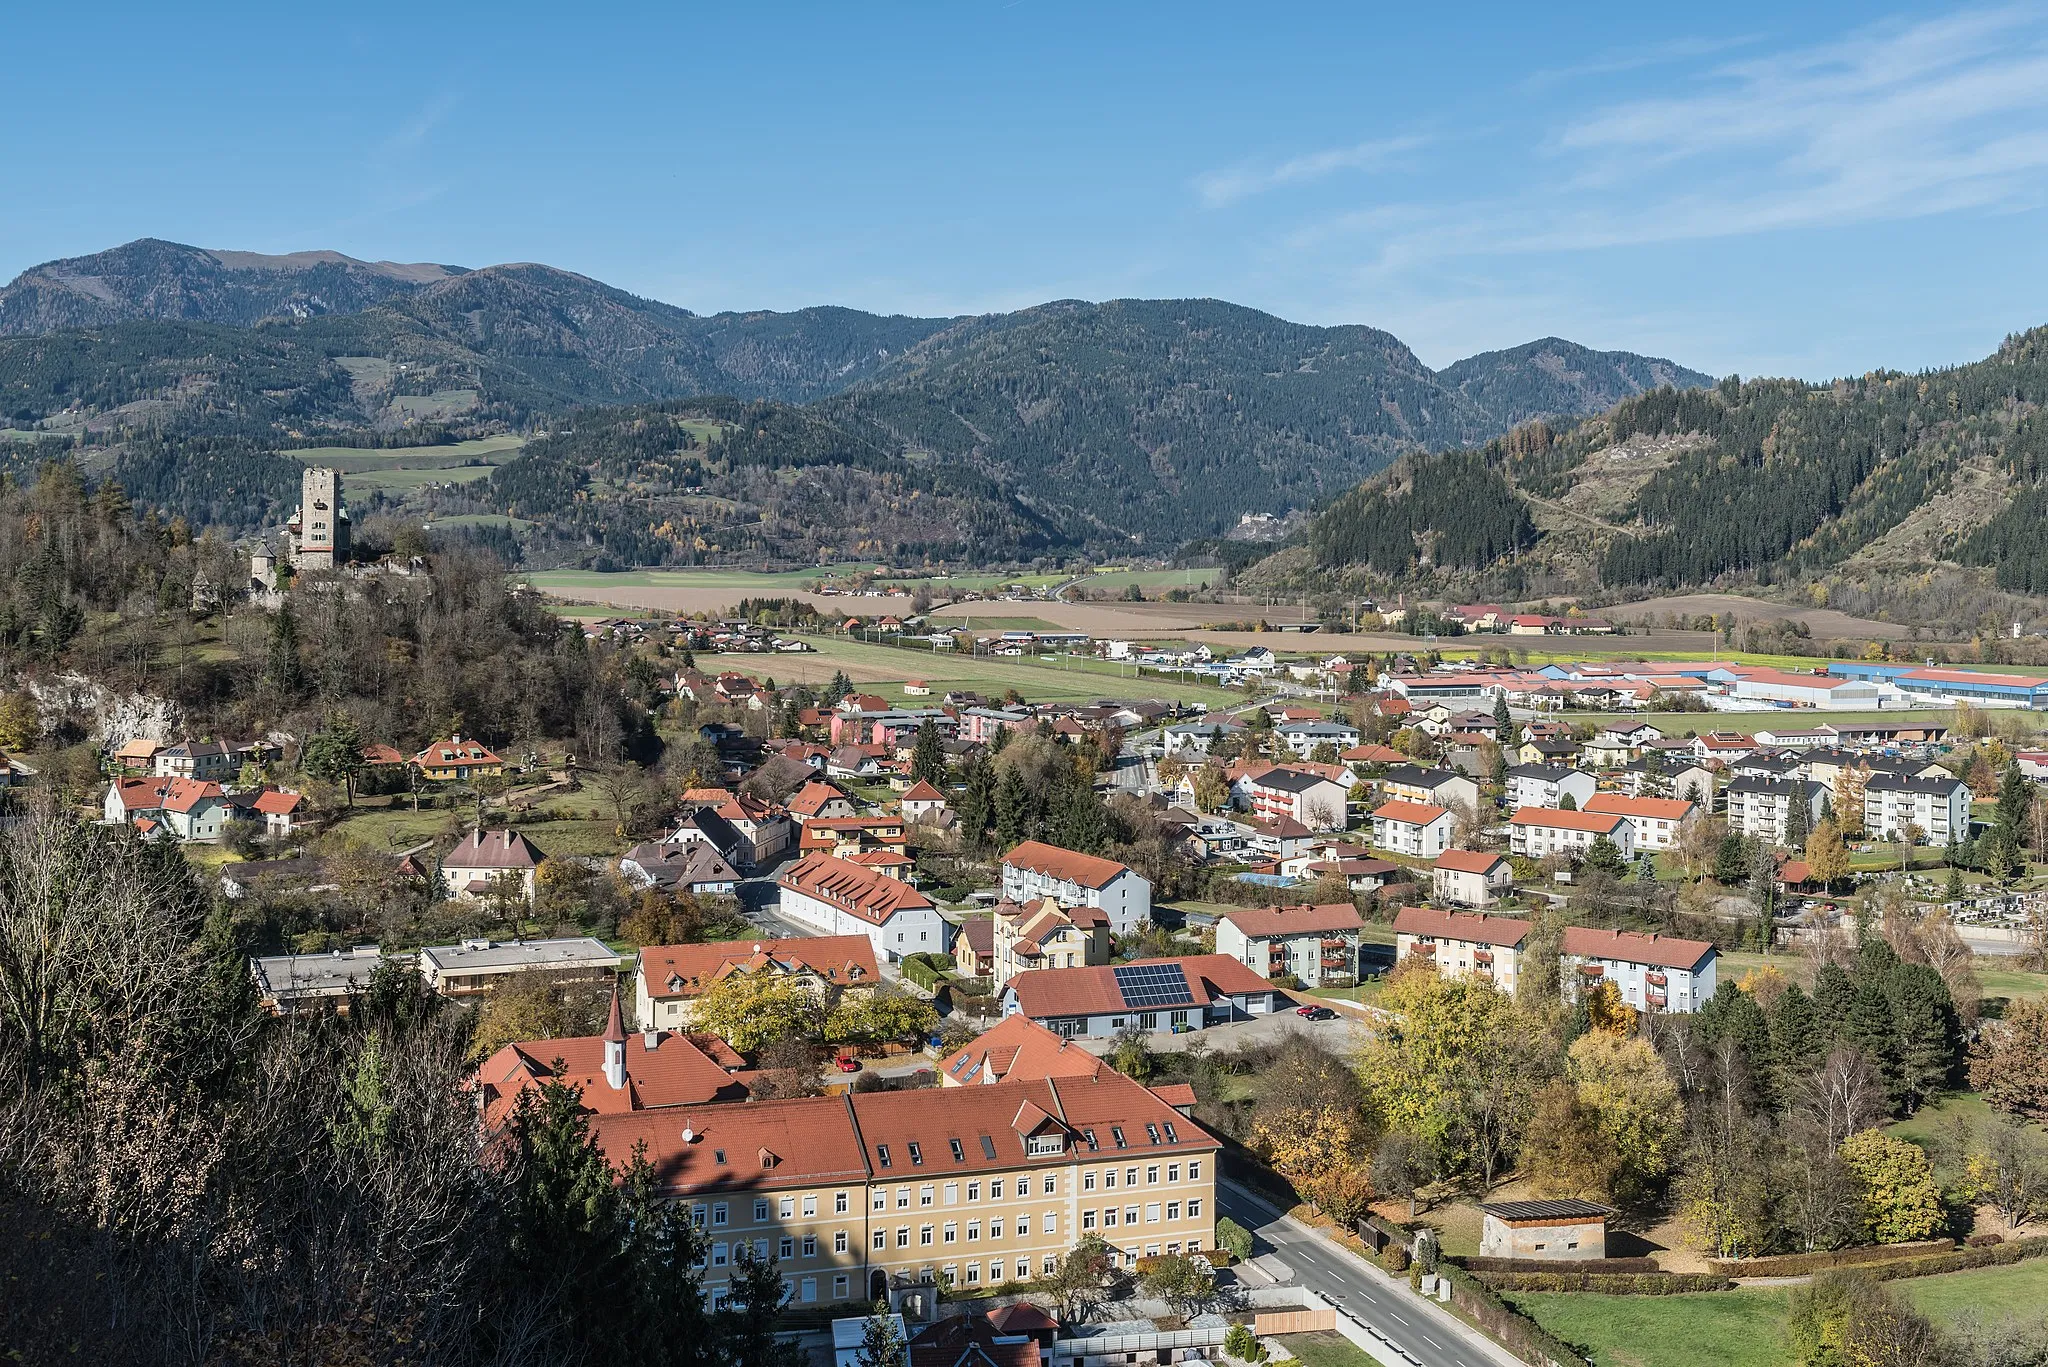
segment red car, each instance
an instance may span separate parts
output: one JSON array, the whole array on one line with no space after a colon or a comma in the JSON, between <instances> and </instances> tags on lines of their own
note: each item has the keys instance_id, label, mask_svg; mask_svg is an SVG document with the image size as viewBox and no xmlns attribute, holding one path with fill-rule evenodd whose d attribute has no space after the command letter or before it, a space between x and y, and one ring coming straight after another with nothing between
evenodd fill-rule
<instances>
[{"instance_id":1,"label":"red car","mask_svg":"<svg viewBox=\"0 0 2048 1367\"><path fill-rule=\"evenodd\" d=\"M851 1073L860 1071L861 1063L858 1058L850 1056L843 1056L835 1059L835 1065L842 1073Z\"/></svg>"}]
</instances>

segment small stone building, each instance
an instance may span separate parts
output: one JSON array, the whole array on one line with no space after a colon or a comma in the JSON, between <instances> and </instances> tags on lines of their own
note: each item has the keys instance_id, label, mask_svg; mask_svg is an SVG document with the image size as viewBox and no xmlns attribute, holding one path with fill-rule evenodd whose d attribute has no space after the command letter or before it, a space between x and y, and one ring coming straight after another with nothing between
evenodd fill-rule
<instances>
[{"instance_id":1,"label":"small stone building","mask_svg":"<svg viewBox=\"0 0 2048 1367\"><path fill-rule=\"evenodd\" d=\"M1556 1199L1481 1203L1484 1219L1479 1253L1481 1257L1570 1261L1606 1258L1606 1223L1615 1210L1599 1203L1575 1199Z\"/></svg>"}]
</instances>

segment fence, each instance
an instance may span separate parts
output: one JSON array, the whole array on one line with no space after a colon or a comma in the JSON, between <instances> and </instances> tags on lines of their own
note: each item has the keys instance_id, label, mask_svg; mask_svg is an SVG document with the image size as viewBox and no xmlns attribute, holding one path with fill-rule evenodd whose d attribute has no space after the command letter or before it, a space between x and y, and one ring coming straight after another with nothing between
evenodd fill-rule
<instances>
[{"instance_id":1,"label":"fence","mask_svg":"<svg viewBox=\"0 0 2048 1367\"><path fill-rule=\"evenodd\" d=\"M1227 1331L1224 1325L1206 1328L1126 1334L1105 1334L1084 1338L1055 1340L1049 1350L1052 1364L1068 1364L1072 1367L1095 1367L1115 1360L1120 1366L1126 1354L1137 1353L1151 1354L1163 1352L1169 1355L1191 1349L1221 1348Z\"/></svg>"},{"instance_id":2,"label":"fence","mask_svg":"<svg viewBox=\"0 0 2048 1367\"><path fill-rule=\"evenodd\" d=\"M1265 1312L1254 1315L1253 1332L1262 1336L1336 1330L1336 1312L1332 1309Z\"/></svg>"}]
</instances>

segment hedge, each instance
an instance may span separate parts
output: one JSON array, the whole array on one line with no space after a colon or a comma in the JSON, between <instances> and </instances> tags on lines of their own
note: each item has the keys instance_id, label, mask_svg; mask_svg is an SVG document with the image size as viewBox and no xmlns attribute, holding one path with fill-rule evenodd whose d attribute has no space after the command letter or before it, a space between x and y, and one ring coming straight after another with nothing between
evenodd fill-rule
<instances>
[{"instance_id":1,"label":"hedge","mask_svg":"<svg viewBox=\"0 0 2048 1367\"><path fill-rule=\"evenodd\" d=\"M915 985L927 991L935 990L944 977L943 973L931 960L931 956L924 954L914 954L905 958L902 963L903 976Z\"/></svg>"},{"instance_id":2,"label":"hedge","mask_svg":"<svg viewBox=\"0 0 2048 1367\"><path fill-rule=\"evenodd\" d=\"M1708 1264L1716 1273L1731 1277L1765 1278L1806 1275L1816 1272L1872 1263L1899 1261L1945 1253L1954 1248L1954 1240L1944 1238L1909 1244L1874 1245L1746 1260L1713 1260Z\"/></svg>"},{"instance_id":3,"label":"hedge","mask_svg":"<svg viewBox=\"0 0 2048 1367\"><path fill-rule=\"evenodd\" d=\"M2048 1254L2048 1234L2013 1240L1996 1245L1962 1249L1943 1254L1880 1264L1869 1268L1868 1275L1877 1280L1905 1279L1987 1267L2009 1265L2027 1259Z\"/></svg>"},{"instance_id":4,"label":"hedge","mask_svg":"<svg viewBox=\"0 0 2048 1367\"><path fill-rule=\"evenodd\" d=\"M1480 1274L1511 1273L1641 1274L1656 1273L1662 1271L1654 1259L1646 1257L1570 1260L1482 1257L1473 1256L1457 1260L1469 1271Z\"/></svg>"},{"instance_id":5,"label":"hedge","mask_svg":"<svg viewBox=\"0 0 2048 1367\"><path fill-rule=\"evenodd\" d=\"M1536 1367L1547 1367L1551 1364L1584 1363L1588 1361L1528 1317L1507 1304L1483 1282L1450 1262L1441 1263L1438 1271L1452 1283L1451 1307L1516 1355Z\"/></svg>"},{"instance_id":6,"label":"hedge","mask_svg":"<svg viewBox=\"0 0 2048 1367\"><path fill-rule=\"evenodd\" d=\"M1563 1272L1498 1272L1485 1274L1485 1283L1498 1291L1529 1292L1585 1292L1615 1295L1666 1295L1729 1290L1733 1284L1727 1277L1707 1273L1677 1274L1663 1272L1619 1275Z\"/></svg>"}]
</instances>

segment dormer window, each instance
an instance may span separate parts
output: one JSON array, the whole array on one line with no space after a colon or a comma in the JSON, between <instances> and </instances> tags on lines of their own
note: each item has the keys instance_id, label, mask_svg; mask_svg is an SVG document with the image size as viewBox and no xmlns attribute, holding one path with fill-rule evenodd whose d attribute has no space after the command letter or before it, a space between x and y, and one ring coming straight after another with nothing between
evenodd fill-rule
<instances>
[{"instance_id":1,"label":"dormer window","mask_svg":"<svg viewBox=\"0 0 2048 1367\"><path fill-rule=\"evenodd\" d=\"M722 1166L726 1161L726 1151L722 1148L714 1150L714 1162Z\"/></svg>"},{"instance_id":2,"label":"dormer window","mask_svg":"<svg viewBox=\"0 0 2048 1367\"><path fill-rule=\"evenodd\" d=\"M966 1154L962 1143L957 1137L949 1140L952 1157L956 1163L965 1161Z\"/></svg>"},{"instance_id":3,"label":"dormer window","mask_svg":"<svg viewBox=\"0 0 2048 1367\"><path fill-rule=\"evenodd\" d=\"M876 1149L878 1166L882 1168L888 1168L893 1166L888 1144L878 1144Z\"/></svg>"},{"instance_id":4,"label":"dormer window","mask_svg":"<svg viewBox=\"0 0 2048 1367\"><path fill-rule=\"evenodd\" d=\"M922 1164L921 1149L919 1143L913 1141L908 1144L908 1152L911 1162L914 1166Z\"/></svg>"},{"instance_id":5,"label":"dormer window","mask_svg":"<svg viewBox=\"0 0 2048 1367\"><path fill-rule=\"evenodd\" d=\"M1120 1150L1128 1147L1125 1136L1120 1126L1111 1126L1111 1132L1115 1148Z\"/></svg>"},{"instance_id":6,"label":"dormer window","mask_svg":"<svg viewBox=\"0 0 2048 1367\"><path fill-rule=\"evenodd\" d=\"M1055 1132L1030 1136L1026 1141L1027 1156L1057 1156L1065 1150L1063 1136Z\"/></svg>"}]
</instances>

